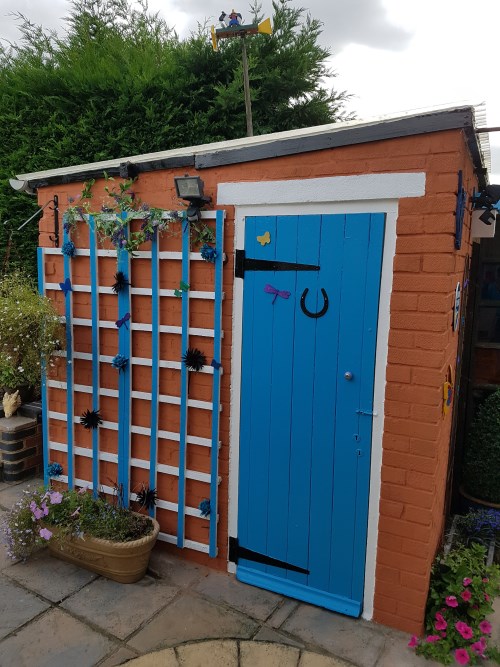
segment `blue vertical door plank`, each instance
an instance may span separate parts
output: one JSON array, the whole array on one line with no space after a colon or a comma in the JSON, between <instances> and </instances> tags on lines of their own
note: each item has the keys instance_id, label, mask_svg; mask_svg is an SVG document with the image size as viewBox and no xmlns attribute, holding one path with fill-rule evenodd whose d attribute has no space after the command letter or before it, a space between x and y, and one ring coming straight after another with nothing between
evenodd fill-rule
<instances>
[{"instance_id":1,"label":"blue vertical door plank","mask_svg":"<svg viewBox=\"0 0 500 667\"><path fill-rule=\"evenodd\" d=\"M272 338L273 342L273 352L270 360L271 370L270 402L272 407L269 422L269 466L268 489L267 544L266 554L280 560L286 560L288 537L288 507L290 491L289 482L290 449L292 406L292 391L294 382L293 355L295 309L299 308L296 289L297 271L292 271L274 272L272 286L281 291L286 291L290 293L289 299L264 293L265 308L273 310L274 314ZM297 253L299 220L298 216L278 216L276 222L276 256L280 261L297 262ZM267 568L268 574L282 576L284 569L271 566Z\"/></svg>"},{"instance_id":2,"label":"blue vertical door plank","mask_svg":"<svg viewBox=\"0 0 500 667\"><path fill-rule=\"evenodd\" d=\"M67 464L68 486L71 490L74 486L74 397L73 374L73 344L72 321L72 291L67 291L65 297L66 339L66 381L67 385L66 389L67 405ZM64 281L72 279L71 262L71 258L64 254ZM68 231L64 230L63 237L63 244L69 241Z\"/></svg>"},{"instance_id":3,"label":"blue vertical door plank","mask_svg":"<svg viewBox=\"0 0 500 667\"><path fill-rule=\"evenodd\" d=\"M178 494L177 540L177 546L183 549L185 538L186 471L188 416L188 385L189 379L188 370L185 363L181 365L181 391L180 424L179 459ZM183 223L182 250L182 280L189 285L190 275L190 235L189 222L184 218ZM189 291L185 289L182 293L182 333L181 337L182 353L183 355L189 347Z\"/></svg>"},{"instance_id":4,"label":"blue vertical door plank","mask_svg":"<svg viewBox=\"0 0 500 667\"><path fill-rule=\"evenodd\" d=\"M373 412L373 397L376 347L384 235L385 229L385 214L378 213L370 215L367 266L367 279L365 284L363 334L363 345L361 355L361 373L362 381L360 391L359 407L366 412ZM357 458L357 471L356 504L357 509L354 543L352 598L361 600L363 596L369 498L372 428L373 419L371 415L359 415L360 454Z\"/></svg>"},{"instance_id":5,"label":"blue vertical door plank","mask_svg":"<svg viewBox=\"0 0 500 667\"><path fill-rule=\"evenodd\" d=\"M46 363L43 359L41 362L41 392L42 414L42 437L43 463L44 485L47 486L49 482L47 467L50 463L49 436L49 429L47 375ZM45 257L44 248L40 247L37 250L38 285L39 293L45 296Z\"/></svg>"},{"instance_id":6,"label":"blue vertical door plank","mask_svg":"<svg viewBox=\"0 0 500 667\"><path fill-rule=\"evenodd\" d=\"M252 549L262 553L267 553L267 531L262 528L267 525L268 507L270 433L272 369L272 362L275 342L273 338L274 318L284 303L272 304L273 296L264 292L265 284L277 285L274 273L267 271L250 272L245 274L244 285L244 309L248 308L245 299L253 299L253 321L249 323L244 315L244 325L250 323L250 328L243 332L243 367L250 366L251 378L251 396L246 393L246 386L242 394L242 406L241 433L251 432L251 440L244 439L243 444L250 448L245 457L249 462L248 470L244 470L240 461L240 473L243 478L243 487L248 495L243 501L245 508L243 514L246 520L247 539ZM246 256L260 259L274 259L276 255L276 217L262 217L254 218L250 217L246 219L245 240ZM262 246L257 240L257 236L263 236L269 230L272 243ZM266 570L266 566L259 563L251 563L254 570ZM244 408L248 399L252 407L251 411ZM251 339L251 358L249 354L249 335ZM245 564L245 559L239 562Z\"/></svg>"},{"instance_id":7,"label":"blue vertical door plank","mask_svg":"<svg viewBox=\"0 0 500 667\"><path fill-rule=\"evenodd\" d=\"M119 399L118 410L119 414L118 437L118 482L125 507L129 505L130 495L130 465L131 429L131 365L130 361L131 355L131 318L118 328L119 348L118 352L129 360L127 367L119 373ZM119 291L118 296L118 319L122 319L125 315L131 311L131 302L130 293L128 287ZM130 254L124 250L119 250L117 260L117 270L124 273L130 281Z\"/></svg>"},{"instance_id":8,"label":"blue vertical door plank","mask_svg":"<svg viewBox=\"0 0 500 667\"><path fill-rule=\"evenodd\" d=\"M152 359L151 382L150 425L150 456L149 479L149 488L152 490L157 488L157 466L158 444L158 415L159 393L159 366L160 350L159 352L160 334L159 330L160 322L159 274L159 262L158 233L156 233L151 242L151 278L152 300ZM155 516L155 507L150 507L149 512L150 516Z\"/></svg>"},{"instance_id":9,"label":"blue vertical door plank","mask_svg":"<svg viewBox=\"0 0 500 667\"><path fill-rule=\"evenodd\" d=\"M92 409L98 411L99 407L100 370L99 365L100 348L99 339L99 290L98 267L97 242L94 217L89 215L89 231L90 265L91 307L92 329ZM99 490L99 429L92 429L92 481L93 495L97 497Z\"/></svg>"},{"instance_id":10,"label":"blue vertical door plank","mask_svg":"<svg viewBox=\"0 0 500 667\"><path fill-rule=\"evenodd\" d=\"M357 467L359 444L355 437L359 432L359 398L361 382L366 380L361 375L361 358L363 347L364 309L370 214L353 214L346 216L343 263L337 379L339 386L336 411L335 438L334 495L331 520L332 530L330 590L347 598L352 599L354 544L355 525L360 518L356 510ZM346 380L344 376L346 372L352 373L352 380Z\"/></svg>"},{"instance_id":11,"label":"blue vertical door plank","mask_svg":"<svg viewBox=\"0 0 500 667\"><path fill-rule=\"evenodd\" d=\"M305 289L309 289L305 303L311 312L318 311L318 295L320 287L320 272L300 272L296 273L294 343L291 364L293 368L293 389L291 413L291 434L289 462L289 507L287 520L288 546L285 562L308 569L309 526L310 518L311 468L314 397L314 373L316 354L316 330L319 320L305 316L300 306L300 298ZM296 262L320 266L321 215L301 216L299 220L297 255ZM307 575L288 570L286 575L289 580L307 585Z\"/></svg>"},{"instance_id":12,"label":"blue vertical door plank","mask_svg":"<svg viewBox=\"0 0 500 667\"><path fill-rule=\"evenodd\" d=\"M337 397L337 354L340 314L340 292L345 216L341 215L323 215L322 219L318 287L326 289L329 300L329 308L325 315L317 320L314 389L312 443L309 555L309 570L308 585L327 592L329 585L331 529L328 518L332 513L333 493L333 478L335 447L333 435ZM323 302L322 296L318 295L318 308Z\"/></svg>"},{"instance_id":13,"label":"blue vertical door plank","mask_svg":"<svg viewBox=\"0 0 500 667\"><path fill-rule=\"evenodd\" d=\"M213 558L217 556L217 530L218 508L218 468L219 446L220 398L220 369L214 367L212 389L212 405L211 461L210 502L211 508L209 534L209 556ZM214 288L215 292L214 311L214 359L221 364L222 314L222 287L224 224L224 211L216 211L216 243L215 247L217 253L214 268Z\"/></svg>"}]
</instances>

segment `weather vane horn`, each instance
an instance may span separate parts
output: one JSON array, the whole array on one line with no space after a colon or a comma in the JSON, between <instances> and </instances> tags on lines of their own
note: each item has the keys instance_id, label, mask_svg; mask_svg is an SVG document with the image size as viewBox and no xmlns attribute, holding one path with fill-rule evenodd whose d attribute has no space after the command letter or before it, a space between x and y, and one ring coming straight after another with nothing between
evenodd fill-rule
<instances>
[{"instance_id":1,"label":"weather vane horn","mask_svg":"<svg viewBox=\"0 0 500 667\"><path fill-rule=\"evenodd\" d=\"M248 66L245 39L246 35L260 34L272 34L272 29L271 22L269 18L260 23L246 24L242 24L242 15L233 9L228 16L223 10L219 18L220 27L216 29L215 26L211 25L211 32L212 44L214 51L218 51L218 40L228 38L240 37L242 46L242 59L244 86L245 105L247 130L247 136L253 136L253 129Z\"/></svg>"}]
</instances>

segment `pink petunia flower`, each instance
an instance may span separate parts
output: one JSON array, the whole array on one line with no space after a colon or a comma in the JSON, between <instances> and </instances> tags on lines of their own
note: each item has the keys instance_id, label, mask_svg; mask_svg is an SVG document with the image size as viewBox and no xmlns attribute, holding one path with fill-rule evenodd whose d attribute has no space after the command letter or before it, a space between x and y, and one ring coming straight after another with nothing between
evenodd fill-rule
<instances>
[{"instance_id":1,"label":"pink petunia flower","mask_svg":"<svg viewBox=\"0 0 500 667\"><path fill-rule=\"evenodd\" d=\"M466 649L462 648L460 648L455 650L455 659L458 664L462 665L466 665L470 662L470 658L469 654Z\"/></svg>"},{"instance_id":2,"label":"pink petunia flower","mask_svg":"<svg viewBox=\"0 0 500 667\"><path fill-rule=\"evenodd\" d=\"M490 601L490 597L486 592L484 595L484 599L488 602Z\"/></svg>"},{"instance_id":3,"label":"pink petunia flower","mask_svg":"<svg viewBox=\"0 0 500 667\"><path fill-rule=\"evenodd\" d=\"M489 581L489 579L487 578L483 578L482 581L484 583L488 583Z\"/></svg>"},{"instance_id":4,"label":"pink petunia flower","mask_svg":"<svg viewBox=\"0 0 500 667\"><path fill-rule=\"evenodd\" d=\"M466 589L460 595L461 598L466 602L470 600L472 596L472 594L470 590Z\"/></svg>"},{"instance_id":5,"label":"pink petunia flower","mask_svg":"<svg viewBox=\"0 0 500 667\"><path fill-rule=\"evenodd\" d=\"M50 492L49 496L51 504L60 504L62 501L63 497L61 493L56 491L55 491L51 493Z\"/></svg>"},{"instance_id":6,"label":"pink petunia flower","mask_svg":"<svg viewBox=\"0 0 500 667\"><path fill-rule=\"evenodd\" d=\"M450 607L454 608L458 607L458 602L456 596L452 596L454 595L450 596L447 596L445 600L446 603L448 607Z\"/></svg>"},{"instance_id":7,"label":"pink petunia flower","mask_svg":"<svg viewBox=\"0 0 500 667\"><path fill-rule=\"evenodd\" d=\"M473 637L473 632L472 628L465 623L466 622L458 621L455 625L456 630L457 630L464 639L469 639Z\"/></svg>"},{"instance_id":8,"label":"pink petunia flower","mask_svg":"<svg viewBox=\"0 0 500 667\"><path fill-rule=\"evenodd\" d=\"M430 635L426 637L425 641L428 643L434 643L440 640L442 638L438 635Z\"/></svg>"},{"instance_id":9,"label":"pink petunia flower","mask_svg":"<svg viewBox=\"0 0 500 667\"><path fill-rule=\"evenodd\" d=\"M468 577L467 577L463 579L463 585L464 587L468 586L472 583L472 579Z\"/></svg>"},{"instance_id":10,"label":"pink petunia flower","mask_svg":"<svg viewBox=\"0 0 500 667\"><path fill-rule=\"evenodd\" d=\"M42 528L39 533L40 537L41 537L46 540L49 540L52 536L52 532L46 528Z\"/></svg>"},{"instance_id":11,"label":"pink petunia flower","mask_svg":"<svg viewBox=\"0 0 500 667\"><path fill-rule=\"evenodd\" d=\"M480 631L484 634L491 634L492 630L492 628L491 623L486 620L483 620L479 625Z\"/></svg>"},{"instance_id":12,"label":"pink petunia flower","mask_svg":"<svg viewBox=\"0 0 500 667\"><path fill-rule=\"evenodd\" d=\"M447 622L442 615L438 611L435 616L435 629L439 631L444 630L447 628Z\"/></svg>"},{"instance_id":13,"label":"pink petunia flower","mask_svg":"<svg viewBox=\"0 0 500 667\"><path fill-rule=\"evenodd\" d=\"M448 635L447 634L446 632L440 632L441 637L444 638Z\"/></svg>"},{"instance_id":14,"label":"pink petunia flower","mask_svg":"<svg viewBox=\"0 0 500 667\"><path fill-rule=\"evenodd\" d=\"M477 656L484 658L485 656L484 651L485 647L480 641L476 641L478 642L473 643L470 648Z\"/></svg>"},{"instance_id":15,"label":"pink petunia flower","mask_svg":"<svg viewBox=\"0 0 500 667\"><path fill-rule=\"evenodd\" d=\"M417 646L418 644L418 638L416 635L412 635L408 643L408 647L413 648Z\"/></svg>"}]
</instances>

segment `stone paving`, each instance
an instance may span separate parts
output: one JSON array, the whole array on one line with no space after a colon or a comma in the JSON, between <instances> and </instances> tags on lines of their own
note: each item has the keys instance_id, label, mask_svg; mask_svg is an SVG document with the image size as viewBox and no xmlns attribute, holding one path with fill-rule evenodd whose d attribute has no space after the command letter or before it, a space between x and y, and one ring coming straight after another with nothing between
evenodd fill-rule
<instances>
[{"instance_id":1,"label":"stone paving","mask_svg":"<svg viewBox=\"0 0 500 667\"><path fill-rule=\"evenodd\" d=\"M0 546L0 667L112 667L125 663L130 667L416 667L431 667L436 664L417 657L406 647L408 636L375 624L346 617L238 582L233 576L211 570L158 550L153 551L149 575L136 584L118 584L51 557L46 551L26 563L11 563ZM22 493L29 483L9 484L0 483L0 517ZM500 628L497 622L496 631L500 641Z\"/></svg>"}]
</instances>

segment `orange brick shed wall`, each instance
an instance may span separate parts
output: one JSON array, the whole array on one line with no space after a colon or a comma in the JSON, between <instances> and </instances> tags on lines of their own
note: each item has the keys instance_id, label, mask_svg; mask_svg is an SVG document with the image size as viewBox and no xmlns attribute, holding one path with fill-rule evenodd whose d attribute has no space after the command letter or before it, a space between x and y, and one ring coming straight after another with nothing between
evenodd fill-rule
<instances>
[{"instance_id":1,"label":"orange brick shed wall","mask_svg":"<svg viewBox=\"0 0 500 667\"><path fill-rule=\"evenodd\" d=\"M442 537L451 421L451 413L442 417L442 387L449 363L455 369L458 335L451 327L455 285L462 282L466 256L471 254L470 213L465 215L462 248L457 252L454 247L457 171L463 169L465 186L469 195L477 184L463 133L459 129L369 143L199 171L205 183L205 190L216 204L217 184L224 182L259 181L413 171L426 173L425 197L400 200L398 217L385 400L382 475L374 612L375 621L410 632L419 632L422 627L431 564ZM185 555L221 569L226 568L227 550L231 336L234 269L233 252L234 211L226 205L225 248L229 260L224 269L223 338L223 361L221 431L219 511L220 516L218 536L219 557L214 561L194 552L185 551ZM196 173L192 168L142 173L133 188L137 195L151 206L172 209L179 208L172 177L184 171ZM42 205L57 194L62 212L68 205L68 199L81 193L81 183L46 187L39 190L39 200ZM52 219L49 212L40 223L40 245L51 247ZM62 260L49 256L47 263L51 281L63 281ZM75 316L88 317L89 303L74 301ZM194 506L200 490L189 486L187 502ZM189 529L195 537L201 531L194 518ZM177 287L178 276L176 281L166 278L162 287ZM98 200L104 184L99 180L94 188ZM193 308L193 317L203 321L204 313ZM162 248L171 249L173 240L164 238ZM115 268L112 262L106 270L108 282ZM63 399L51 393L51 399ZM193 388L203 394L203 387Z\"/></svg>"}]
</instances>

